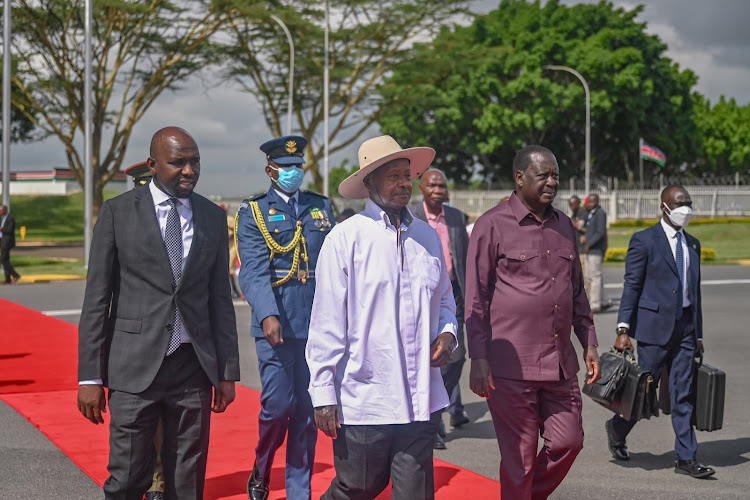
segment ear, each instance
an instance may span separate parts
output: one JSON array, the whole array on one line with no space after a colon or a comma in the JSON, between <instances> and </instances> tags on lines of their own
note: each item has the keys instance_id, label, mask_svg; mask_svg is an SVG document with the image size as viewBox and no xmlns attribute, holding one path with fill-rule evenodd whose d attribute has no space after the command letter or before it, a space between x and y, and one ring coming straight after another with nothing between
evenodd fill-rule
<instances>
[{"instance_id":1,"label":"ear","mask_svg":"<svg viewBox=\"0 0 750 500\"><path fill-rule=\"evenodd\" d=\"M146 164L152 174L152 176L155 176L156 172L156 160L150 156L149 156L147 160L146 159Z\"/></svg>"},{"instance_id":2,"label":"ear","mask_svg":"<svg viewBox=\"0 0 750 500\"><path fill-rule=\"evenodd\" d=\"M516 170L514 176L516 185L521 188L523 187L523 178L524 172L520 170Z\"/></svg>"}]
</instances>

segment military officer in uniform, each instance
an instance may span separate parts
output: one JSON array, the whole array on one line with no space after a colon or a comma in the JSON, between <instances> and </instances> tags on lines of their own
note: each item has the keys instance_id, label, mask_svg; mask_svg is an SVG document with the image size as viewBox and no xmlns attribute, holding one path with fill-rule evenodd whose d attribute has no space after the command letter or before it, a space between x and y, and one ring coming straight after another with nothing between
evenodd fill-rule
<instances>
[{"instance_id":1,"label":"military officer in uniform","mask_svg":"<svg viewBox=\"0 0 750 500\"><path fill-rule=\"evenodd\" d=\"M133 165L129 167L124 171L125 175L132 177L134 188L145 184L149 182L152 178L152 174L149 169L146 161L144 161Z\"/></svg>"},{"instance_id":2,"label":"military officer in uniform","mask_svg":"<svg viewBox=\"0 0 750 500\"><path fill-rule=\"evenodd\" d=\"M317 433L310 396L307 391L310 373L304 356L315 287L315 268L322 243L335 223L329 199L314 193L299 190L303 179L304 149L309 141L299 136L286 136L266 142L260 148L266 159L265 171L271 181L271 189L244 201L240 205L236 220L236 243L241 263L239 279L241 289L252 310L251 334L255 338L262 388L259 421L259 436L254 467L247 486L248 497L252 500L267 499L269 477L275 453L287 434L286 472L285 481L287 498L298 500L311 499L310 485Z\"/></svg>"}]
</instances>

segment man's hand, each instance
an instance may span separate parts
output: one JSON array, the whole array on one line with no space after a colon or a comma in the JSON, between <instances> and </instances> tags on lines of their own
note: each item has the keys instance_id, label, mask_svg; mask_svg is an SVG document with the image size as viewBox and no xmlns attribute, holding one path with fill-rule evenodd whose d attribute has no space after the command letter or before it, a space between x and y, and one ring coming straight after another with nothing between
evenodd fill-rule
<instances>
[{"instance_id":1,"label":"man's hand","mask_svg":"<svg viewBox=\"0 0 750 500\"><path fill-rule=\"evenodd\" d=\"M583 358L586 366L589 377L586 382L588 384L593 384L601 377L601 365L599 356L596 347L592 346L588 346L584 352Z\"/></svg>"},{"instance_id":2,"label":"man's hand","mask_svg":"<svg viewBox=\"0 0 750 500\"><path fill-rule=\"evenodd\" d=\"M223 413L229 405L235 400L235 381L220 381L218 388L214 388L214 403L211 411L215 413Z\"/></svg>"},{"instance_id":3,"label":"man's hand","mask_svg":"<svg viewBox=\"0 0 750 500\"><path fill-rule=\"evenodd\" d=\"M493 379L489 363L487 359L471 359L470 380L470 389L479 396L489 399L490 397L490 389L495 390Z\"/></svg>"},{"instance_id":4,"label":"man's hand","mask_svg":"<svg viewBox=\"0 0 750 500\"><path fill-rule=\"evenodd\" d=\"M455 338L451 332L442 332L431 345L431 367L443 367L449 360L455 340Z\"/></svg>"},{"instance_id":5,"label":"man's hand","mask_svg":"<svg viewBox=\"0 0 750 500\"><path fill-rule=\"evenodd\" d=\"M105 423L101 413L106 413L106 400L103 386L99 385L79 385L79 388L77 400L78 408L82 415L95 424Z\"/></svg>"},{"instance_id":6,"label":"man's hand","mask_svg":"<svg viewBox=\"0 0 750 500\"><path fill-rule=\"evenodd\" d=\"M617 350L622 351L626 349L633 351L635 350L628 334L624 333L618 335L614 346Z\"/></svg>"},{"instance_id":7,"label":"man's hand","mask_svg":"<svg viewBox=\"0 0 750 500\"><path fill-rule=\"evenodd\" d=\"M262 330L265 338L271 346L275 347L283 344L282 329L277 316L271 315L262 320Z\"/></svg>"},{"instance_id":8,"label":"man's hand","mask_svg":"<svg viewBox=\"0 0 750 500\"><path fill-rule=\"evenodd\" d=\"M314 409L314 416L317 427L325 434L333 439L337 439L337 429L341 427L339 423L336 404L317 408Z\"/></svg>"},{"instance_id":9,"label":"man's hand","mask_svg":"<svg viewBox=\"0 0 750 500\"><path fill-rule=\"evenodd\" d=\"M704 348L704 344L702 339L698 339L697 342L696 351L696 355L701 355L703 354L705 350Z\"/></svg>"},{"instance_id":10,"label":"man's hand","mask_svg":"<svg viewBox=\"0 0 750 500\"><path fill-rule=\"evenodd\" d=\"M583 245L585 245L586 241L586 237L587 236L584 235L580 236L580 243Z\"/></svg>"}]
</instances>

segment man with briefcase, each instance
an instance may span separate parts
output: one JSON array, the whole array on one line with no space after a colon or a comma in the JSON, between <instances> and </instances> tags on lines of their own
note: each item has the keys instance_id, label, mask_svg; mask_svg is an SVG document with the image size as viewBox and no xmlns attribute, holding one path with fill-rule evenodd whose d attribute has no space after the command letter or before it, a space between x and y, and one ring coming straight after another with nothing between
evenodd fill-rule
<instances>
[{"instance_id":1,"label":"man with briefcase","mask_svg":"<svg viewBox=\"0 0 750 500\"><path fill-rule=\"evenodd\" d=\"M638 340L638 364L653 375L657 384L664 366L669 372L669 387L672 424L675 432L676 472L696 478L704 478L714 474L715 470L697 461L697 442L691 421L694 405L690 396L694 373L693 359L697 353L703 353L700 283L700 242L683 231L692 213L692 201L688 192L680 186L668 186L661 193L661 208L663 215L659 223L632 236L626 259L624 288L618 315L616 349L633 349L630 335ZM615 460L630 460L625 440L638 418L626 419L616 415L605 423L609 448Z\"/></svg>"}]
</instances>

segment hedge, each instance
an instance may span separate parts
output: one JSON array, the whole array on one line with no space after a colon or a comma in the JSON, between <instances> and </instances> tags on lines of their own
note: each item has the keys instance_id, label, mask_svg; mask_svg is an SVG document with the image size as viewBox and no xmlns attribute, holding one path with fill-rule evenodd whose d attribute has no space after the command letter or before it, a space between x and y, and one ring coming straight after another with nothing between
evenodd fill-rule
<instances>
[{"instance_id":1,"label":"hedge","mask_svg":"<svg viewBox=\"0 0 750 500\"><path fill-rule=\"evenodd\" d=\"M605 254L604 261L607 262L624 262L627 254L627 248L621 247L615 247L613 248L608 248ZM707 247L703 247L701 250L701 260L702 262L715 260L717 254L715 249Z\"/></svg>"},{"instance_id":2,"label":"hedge","mask_svg":"<svg viewBox=\"0 0 750 500\"><path fill-rule=\"evenodd\" d=\"M730 223L750 223L750 218L741 218L722 217L718 218L692 218L689 225L721 224ZM621 220L611 223L609 227L649 227L656 224L660 219L636 219L634 220Z\"/></svg>"}]
</instances>

